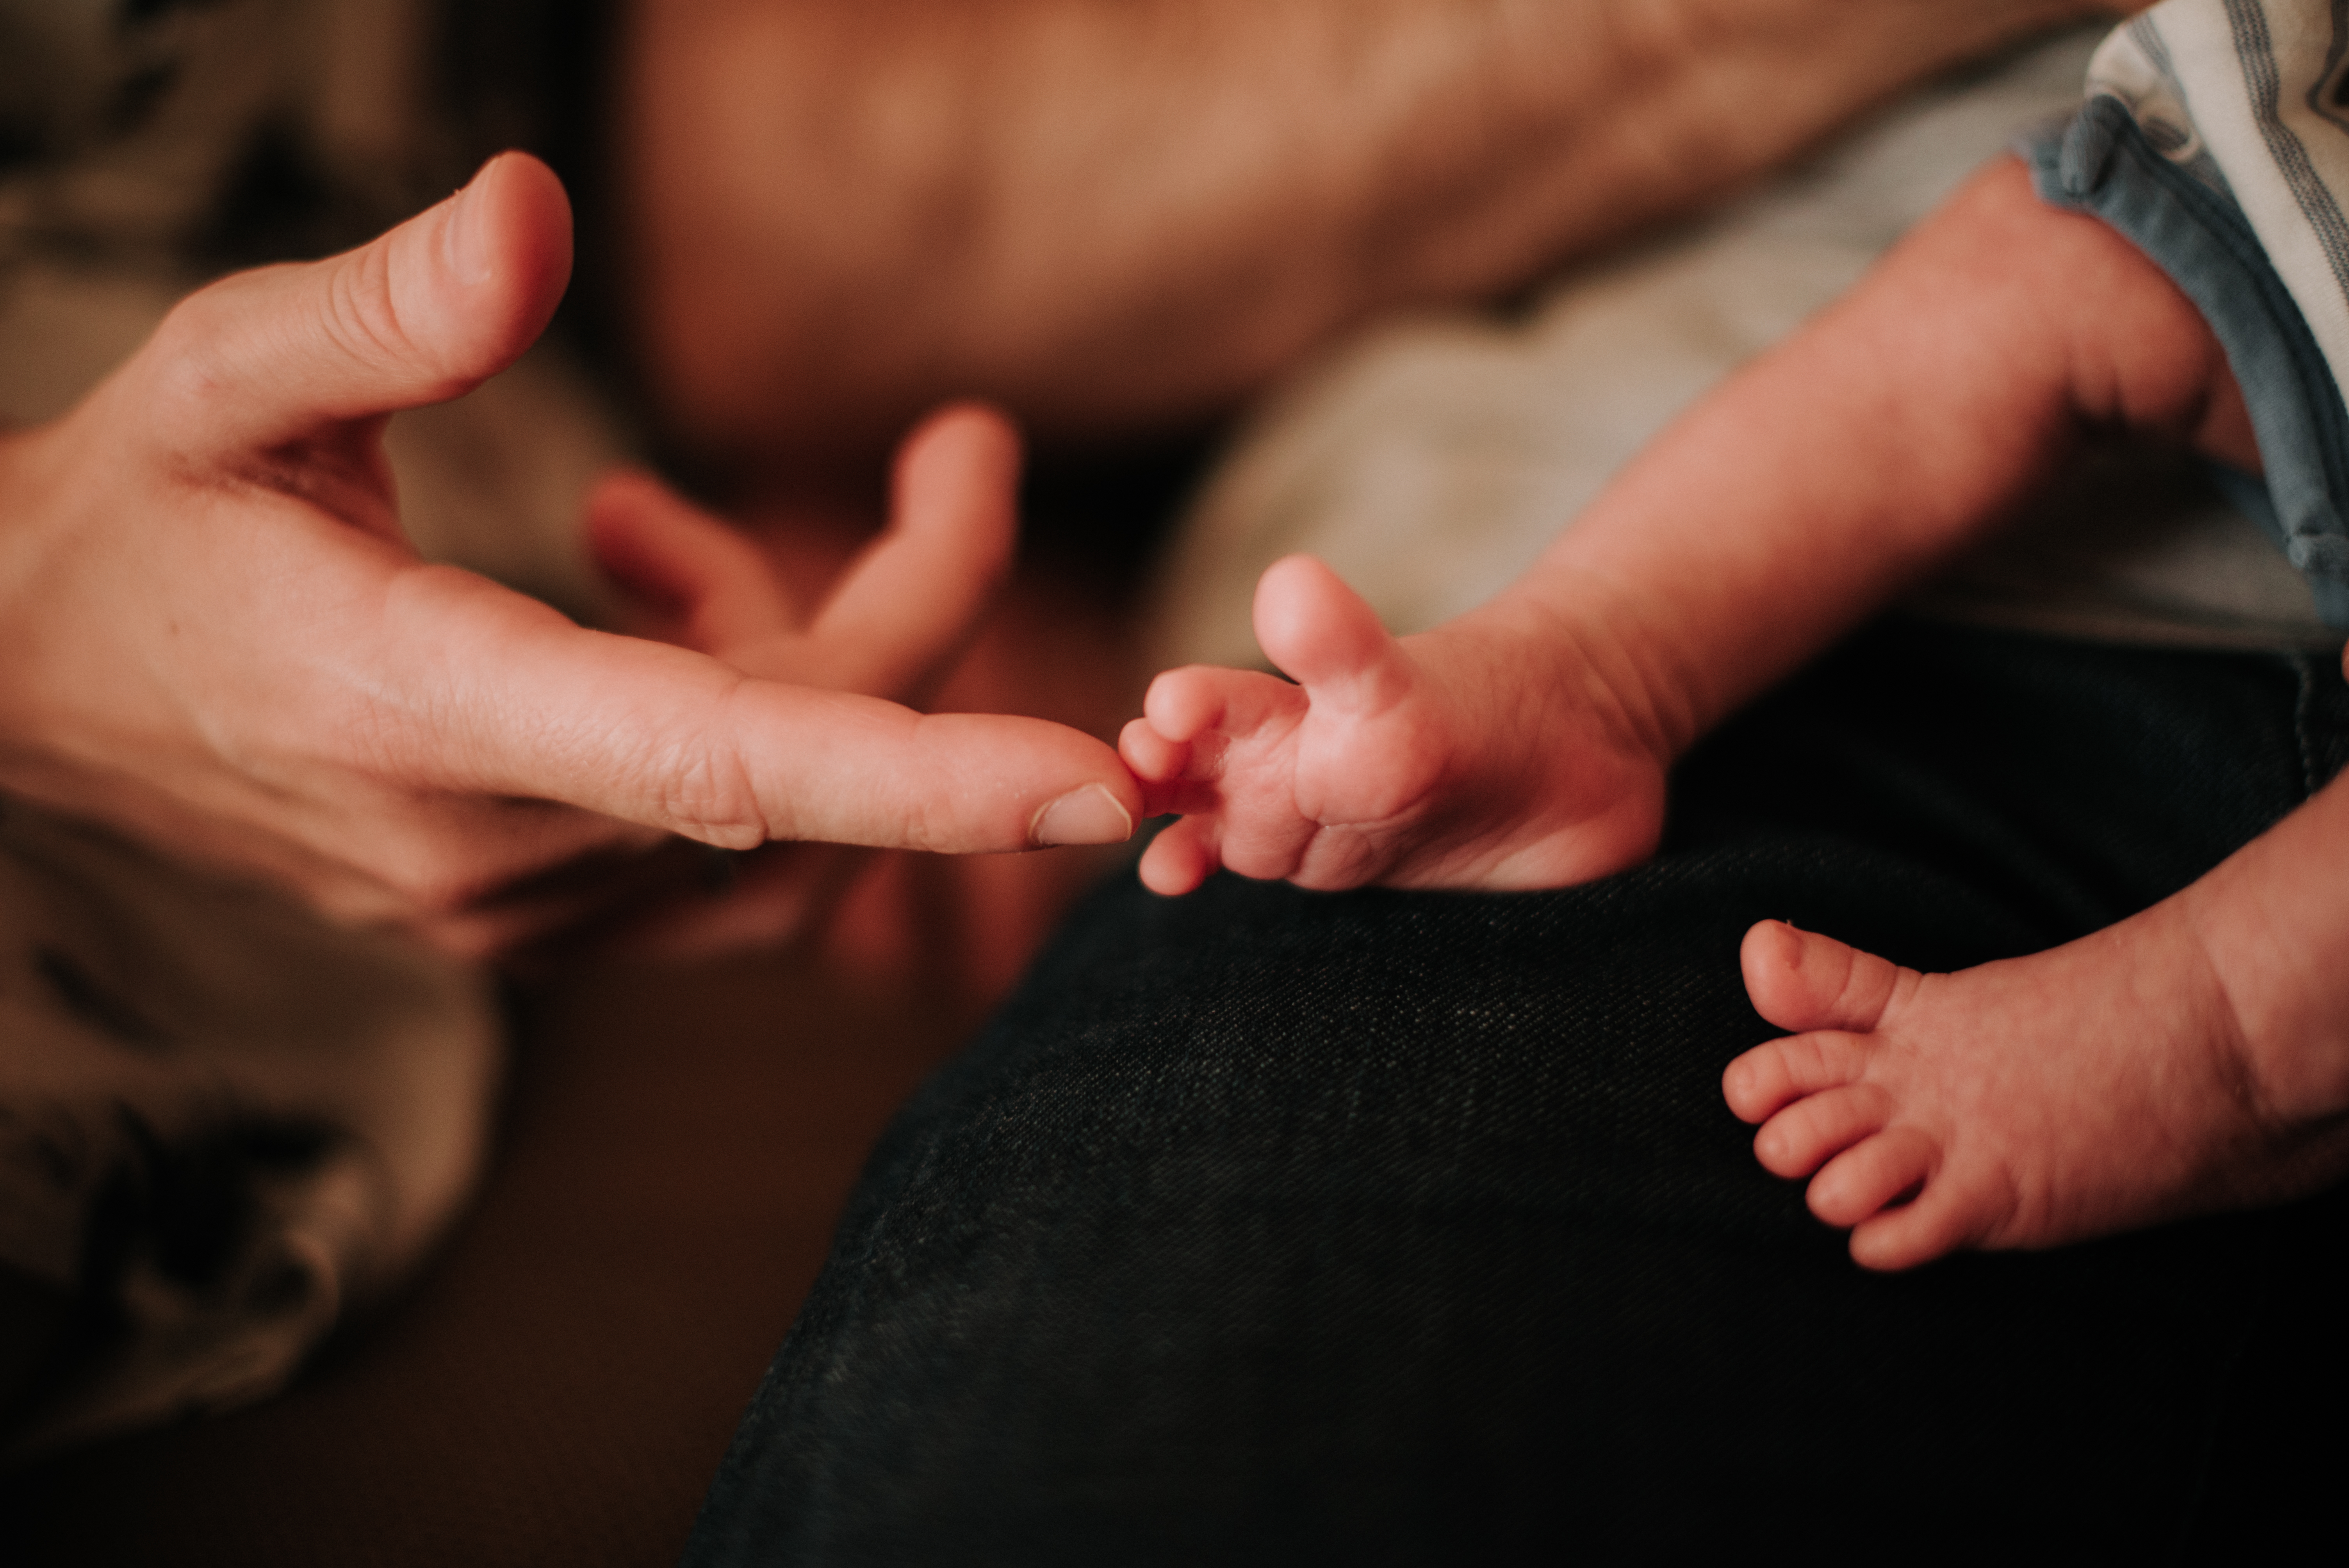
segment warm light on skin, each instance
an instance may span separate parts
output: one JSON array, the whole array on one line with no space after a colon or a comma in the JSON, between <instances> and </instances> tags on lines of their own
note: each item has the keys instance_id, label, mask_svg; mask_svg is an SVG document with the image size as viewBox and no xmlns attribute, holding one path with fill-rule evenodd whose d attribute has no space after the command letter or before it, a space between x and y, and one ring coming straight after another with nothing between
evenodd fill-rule
<instances>
[{"instance_id":1,"label":"warm light on skin","mask_svg":"<svg viewBox=\"0 0 2349 1568\"><path fill-rule=\"evenodd\" d=\"M22 797L98 820L212 866L272 882L344 922L406 923L464 952L500 948L594 908L594 891L554 900L520 896L557 866L629 860L673 835L740 850L780 838L958 851L1027 850L1040 810L1092 785L1132 818L1139 791L1106 745L1032 717L919 714L891 698L926 688L966 643L1010 560L1019 440L999 414L967 405L927 420L908 443L892 525L802 624L771 575L746 576L712 519L694 525L657 485L601 502L596 543L660 583L688 626L722 622L706 601L771 619L772 636L742 642L737 624L698 648L597 633L473 573L420 561L405 538L381 438L388 414L458 397L510 363L543 331L569 278L571 217L563 188L537 160L513 153L491 160L465 191L347 255L237 273L189 296L137 354L63 418L0 440L0 510L12 522L0 560L0 782ZM1058 823L1062 838L1093 842L1117 826L1101 810Z\"/></svg>"},{"instance_id":2,"label":"warm light on skin","mask_svg":"<svg viewBox=\"0 0 2349 1568\"><path fill-rule=\"evenodd\" d=\"M1255 672L1192 667L1162 674L1120 745L1155 809L1186 813L1146 851L1142 875L1158 892L1186 893L1216 867L1328 890L1375 884L1501 890L1578 883L1640 862L1658 842L1668 768L1705 731L2000 524L2097 429L2127 428L2254 469L2259 458L2243 397L2208 325L2161 270L2101 222L2043 205L2011 157L1980 173L1839 304L1700 403L1633 461L1518 582L1470 615L1399 641L1320 563L1295 556L1268 570L1256 600L1257 640L1296 685ZM1810 1179L1809 1203L1868 1267L1906 1268L1961 1246L2045 1247L2187 1213L2306 1192L2349 1168L2349 887L2310 868L2349 864L2349 778L2183 892L2132 920L2054 952L1946 976L1919 975L1825 938L1765 923L1747 937L1744 971L1756 1009L1795 1037L1751 1051L1729 1069L1723 1090L1773 1172Z\"/></svg>"}]
</instances>

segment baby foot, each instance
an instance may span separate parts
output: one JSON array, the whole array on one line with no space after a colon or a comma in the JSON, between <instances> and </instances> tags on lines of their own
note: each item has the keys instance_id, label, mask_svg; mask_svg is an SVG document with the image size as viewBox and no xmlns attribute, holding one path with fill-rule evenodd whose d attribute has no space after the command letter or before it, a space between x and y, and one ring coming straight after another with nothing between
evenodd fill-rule
<instances>
[{"instance_id":1,"label":"baby foot","mask_svg":"<svg viewBox=\"0 0 2349 1568\"><path fill-rule=\"evenodd\" d=\"M2310 1190L2349 1163L2335 1106L2307 1104L2250 1046L2180 900L2172 900L2129 921L2045 953L1947 975L1924 975L1776 921L1755 925L1744 941L1743 971L1753 1005L1774 1025L1801 1033L1754 1047L1729 1065L1723 1088L1732 1110L1761 1127L1754 1144L1761 1164L1780 1177L1809 1176L1808 1206L1822 1222L1851 1228L1850 1254L1870 1269L1904 1269L1961 1248L2044 1248L2200 1212L2272 1202Z\"/></svg>"},{"instance_id":2,"label":"baby foot","mask_svg":"<svg viewBox=\"0 0 2349 1568\"><path fill-rule=\"evenodd\" d=\"M1220 864L1247 877L1283 878L1316 890L1363 886L1534 888L1588 880L1636 863L1651 851L1662 821L1664 749L1630 705L1504 607L1400 642L1387 634L1371 610L1319 562L1299 555L1274 564L1258 584L1254 622L1265 652L1299 684L1254 672L1193 666L1161 674L1121 739L1121 754L1144 785L1148 810L1185 814L1153 843L1141 864L1144 883L1162 894L1189 892Z\"/></svg>"}]
</instances>

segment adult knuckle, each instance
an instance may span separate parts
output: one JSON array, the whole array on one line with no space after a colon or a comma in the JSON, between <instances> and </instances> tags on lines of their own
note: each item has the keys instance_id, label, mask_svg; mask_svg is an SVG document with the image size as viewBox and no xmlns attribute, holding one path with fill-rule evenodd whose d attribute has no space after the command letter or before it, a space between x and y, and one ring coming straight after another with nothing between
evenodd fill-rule
<instances>
[{"instance_id":1,"label":"adult knuckle","mask_svg":"<svg viewBox=\"0 0 2349 1568\"><path fill-rule=\"evenodd\" d=\"M457 878L450 862L424 834L395 829L383 833L366 868L410 908L440 914L458 906Z\"/></svg>"},{"instance_id":2,"label":"adult knuckle","mask_svg":"<svg viewBox=\"0 0 2349 1568\"><path fill-rule=\"evenodd\" d=\"M167 420L176 412L200 413L210 408L222 390L236 381L233 348L238 315L231 288L216 285L190 295L174 305L150 337L144 366L158 403L156 411Z\"/></svg>"},{"instance_id":3,"label":"adult knuckle","mask_svg":"<svg viewBox=\"0 0 2349 1568\"><path fill-rule=\"evenodd\" d=\"M732 747L693 741L671 742L657 769L658 778L654 795L659 811L679 832L729 848L749 848L768 839L769 832L748 768Z\"/></svg>"},{"instance_id":4,"label":"adult knuckle","mask_svg":"<svg viewBox=\"0 0 2349 1568\"><path fill-rule=\"evenodd\" d=\"M392 870L390 881L395 891L412 907L428 915L444 917L457 914L476 904L497 879L478 857L454 847L429 843L418 846Z\"/></svg>"},{"instance_id":5,"label":"adult knuckle","mask_svg":"<svg viewBox=\"0 0 2349 1568\"><path fill-rule=\"evenodd\" d=\"M174 360L212 347L231 335L245 317L241 296L246 292L247 277L239 275L190 293L171 306L151 336L153 346L166 357Z\"/></svg>"},{"instance_id":6,"label":"adult knuckle","mask_svg":"<svg viewBox=\"0 0 2349 1568\"><path fill-rule=\"evenodd\" d=\"M320 324L325 334L343 353L364 362L402 361L413 357L416 346L400 315L392 283L387 246L372 245L332 266L322 298Z\"/></svg>"}]
</instances>

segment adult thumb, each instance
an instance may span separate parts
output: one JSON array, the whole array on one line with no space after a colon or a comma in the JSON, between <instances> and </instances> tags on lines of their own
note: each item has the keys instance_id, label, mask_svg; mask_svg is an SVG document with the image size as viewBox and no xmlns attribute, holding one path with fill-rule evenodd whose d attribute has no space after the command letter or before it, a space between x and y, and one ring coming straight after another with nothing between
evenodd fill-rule
<instances>
[{"instance_id":1,"label":"adult thumb","mask_svg":"<svg viewBox=\"0 0 2349 1568\"><path fill-rule=\"evenodd\" d=\"M544 329L567 284L571 263L571 214L562 184L545 165L525 153L509 152L489 160L463 190L364 246L323 261L261 268L222 279L181 302L134 365L151 378L153 428L171 447L191 458L276 449L339 425L460 397L517 358Z\"/></svg>"}]
</instances>

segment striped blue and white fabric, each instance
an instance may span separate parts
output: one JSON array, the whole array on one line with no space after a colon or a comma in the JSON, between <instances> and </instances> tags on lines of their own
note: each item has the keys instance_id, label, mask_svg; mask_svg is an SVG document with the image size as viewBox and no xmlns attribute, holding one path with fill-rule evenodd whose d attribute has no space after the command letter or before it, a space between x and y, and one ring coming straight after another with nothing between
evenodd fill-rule
<instances>
[{"instance_id":1,"label":"striped blue and white fabric","mask_svg":"<svg viewBox=\"0 0 2349 1568\"><path fill-rule=\"evenodd\" d=\"M2265 469L2264 482L2232 475L2230 498L2266 525L2310 582L2325 621L2349 626L2349 414L2341 394L2349 374L2349 0L2169 0L2118 28L2091 60L2085 103L2074 120L2028 139L2023 147L2044 199L2098 215L2143 248L2199 306L2220 337L2248 400Z\"/></svg>"}]
</instances>

